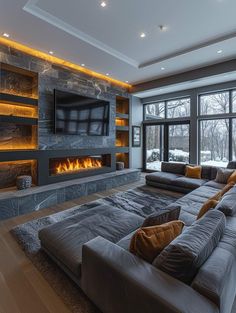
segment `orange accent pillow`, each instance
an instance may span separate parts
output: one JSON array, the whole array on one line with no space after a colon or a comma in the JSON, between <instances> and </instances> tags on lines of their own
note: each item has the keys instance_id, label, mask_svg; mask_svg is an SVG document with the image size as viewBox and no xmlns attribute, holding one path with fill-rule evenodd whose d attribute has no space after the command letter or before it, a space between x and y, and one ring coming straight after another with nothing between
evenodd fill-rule
<instances>
[{"instance_id":1,"label":"orange accent pillow","mask_svg":"<svg viewBox=\"0 0 236 313\"><path fill-rule=\"evenodd\" d=\"M185 176L191 178L201 179L201 177L202 167L200 166L191 166L187 165L185 171Z\"/></svg>"},{"instance_id":2,"label":"orange accent pillow","mask_svg":"<svg viewBox=\"0 0 236 313\"><path fill-rule=\"evenodd\" d=\"M215 194L215 195L208 199L209 200L215 200L220 201L222 194L222 190L218 192Z\"/></svg>"},{"instance_id":3,"label":"orange accent pillow","mask_svg":"<svg viewBox=\"0 0 236 313\"><path fill-rule=\"evenodd\" d=\"M152 263L155 257L168 245L179 235L181 234L184 226L184 222L176 220L160 225L148 227L144 227L137 230L131 239L130 248L130 252L151 263Z\"/></svg>"},{"instance_id":4,"label":"orange accent pillow","mask_svg":"<svg viewBox=\"0 0 236 313\"><path fill-rule=\"evenodd\" d=\"M228 179L227 183L231 183L232 182L236 183L236 171L234 171Z\"/></svg>"},{"instance_id":5,"label":"orange accent pillow","mask_svg":"<svg viewBox=\"0 0 236 313\"><path fill-rule=\"evenodd\" d=\"M210 199L206 201L201 208L198 214L197 219L197 220L199 219L211 209L216 207L216 205L220 202L214 199Z\"/></svg>"},{"instance_id":6,"label":"orange accent pillow","mask_svg":"<svg viewBox=\"0 0 236 313\"><path fill-rule=\"evenodd\" d=\"M232 182L232 181L226 185L221 191L221 197L231 189L235 184L235 182Z\"/></svg>"}]
</instances>

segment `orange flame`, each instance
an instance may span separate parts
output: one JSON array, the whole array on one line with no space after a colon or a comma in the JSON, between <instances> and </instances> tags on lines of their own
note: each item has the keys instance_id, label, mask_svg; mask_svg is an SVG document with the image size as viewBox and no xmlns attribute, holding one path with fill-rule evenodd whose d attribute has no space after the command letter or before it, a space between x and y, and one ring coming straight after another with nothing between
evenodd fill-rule
<instances>
[{"instance_id":1,"label":"orange flame","mask_svg":"<svg viewBox=\"0 0 236 313\"><path fill-rule=\"evenodd\" d=\"M64 162L60 162L56 167L56 174L60 174L69 172L73 172L78 171L84 169L101 168L102 166L102 161L100 160L87 157L88 158L80 159L76 159L71 161L70 159L66 159L68 160Z\"/></svg>"}]
</instances>

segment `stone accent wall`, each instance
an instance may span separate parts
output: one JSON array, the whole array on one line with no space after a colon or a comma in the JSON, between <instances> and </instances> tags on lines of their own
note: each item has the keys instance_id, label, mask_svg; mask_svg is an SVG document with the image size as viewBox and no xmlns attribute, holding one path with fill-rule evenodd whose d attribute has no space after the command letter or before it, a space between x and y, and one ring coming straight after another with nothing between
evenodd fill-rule
<instances>
[{"instance_id":1,"label":"stone accent wall","mask_svg":"<svg viewBox=\"0 0 236 313\"><path fill-rule=\"evenodd\" d=\"M39 73L39 122L38 137L39 149L68 149L114 147L115 145L115 116L116 112L115 108L116 96L130 97L129 96L125 89L102 80L92 77L80 72L74 72L65 68L57 66L51 63L23 53L6 46L0 45L0 62L16 66L28 70ZM62 135L55 135L53 132L53 120L54 108L53 91L54 89L65 90L72 92L105 100L110 101L110 115L109 136L99 137L86 137Z\"/></svg>"}]
</instances>

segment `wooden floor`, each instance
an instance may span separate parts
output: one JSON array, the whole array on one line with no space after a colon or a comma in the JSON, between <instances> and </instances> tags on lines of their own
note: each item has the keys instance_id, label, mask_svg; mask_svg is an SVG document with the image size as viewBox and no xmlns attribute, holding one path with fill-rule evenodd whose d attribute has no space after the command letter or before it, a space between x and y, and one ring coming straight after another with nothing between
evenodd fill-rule
<instances>
[{"instance_id":1,"label":"wooden floor","mask_svg":"<svg viewBox=\"0 0 236 313\"><path fill-rule=\"evenodd\" d=\"M67 202L36 212L5 221L0 222L0 313L45 313L49 312L54 313L68 313L70 312L48 283L30 261L13 238L9 232L10 229L19 224L47 215L67 209L80 204L95 200L120 191L124 191L144 184L144 177L143 175L140 181L132 184L126 185L120 187Z\"/></svg>"}]
</instances>

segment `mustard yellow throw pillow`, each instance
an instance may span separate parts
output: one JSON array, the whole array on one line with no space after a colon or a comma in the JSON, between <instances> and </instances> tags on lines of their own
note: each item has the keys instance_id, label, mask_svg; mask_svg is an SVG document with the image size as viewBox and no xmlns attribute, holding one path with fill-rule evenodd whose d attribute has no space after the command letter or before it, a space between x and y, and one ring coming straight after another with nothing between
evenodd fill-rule
<instances>
[{"instance_id":1,"label":"mustard yellow throw pillow","mask_svg":"<svg viewBox=\"0 0 236 313\"><path fill-rule=\"evenodd\" d=\"M160 225L148 227L144 227L137 230L131 239L130 248L130 252L151 263L157 255L161 253L164 248L179 235L180 235L185 224L181 221L173 221Z\"/></svg>"},{"instance_id":2,"label":"mustard yellow throw pillow","mask_svg":"<svg viewBox=\"0 0 236 313\"><path fill-rule=\"evenodd\" d=\"M211 209L216 207L216 205L220 202L214 199L210 199L206 201L201 208L198 214L197 219L199 219Z\"/></svg>"},{"instance_id":3,"label":"mustard yellow throw pillow","mask_svg":"<svg viewBox=\"0 0 236 313\"><path fill-rule=\"evenodd\" d=\"M228 178L227 183L232 183L230 182L235 183L236 183L236 171L234 171L232 175L231 173L231 176Z\"/></svg>"},{"instance_id":4,"label":"mustard yellow throw pillow","mask_svg":"<svg viewBox=\"0 0 236 313\"><path fill-rule=\"evenodd\" d=\"M191 178L201 179L201 174L202 170L201 166L191 166L187 165L185 171L185 176Z\"/></svg>"}]
</instances>

